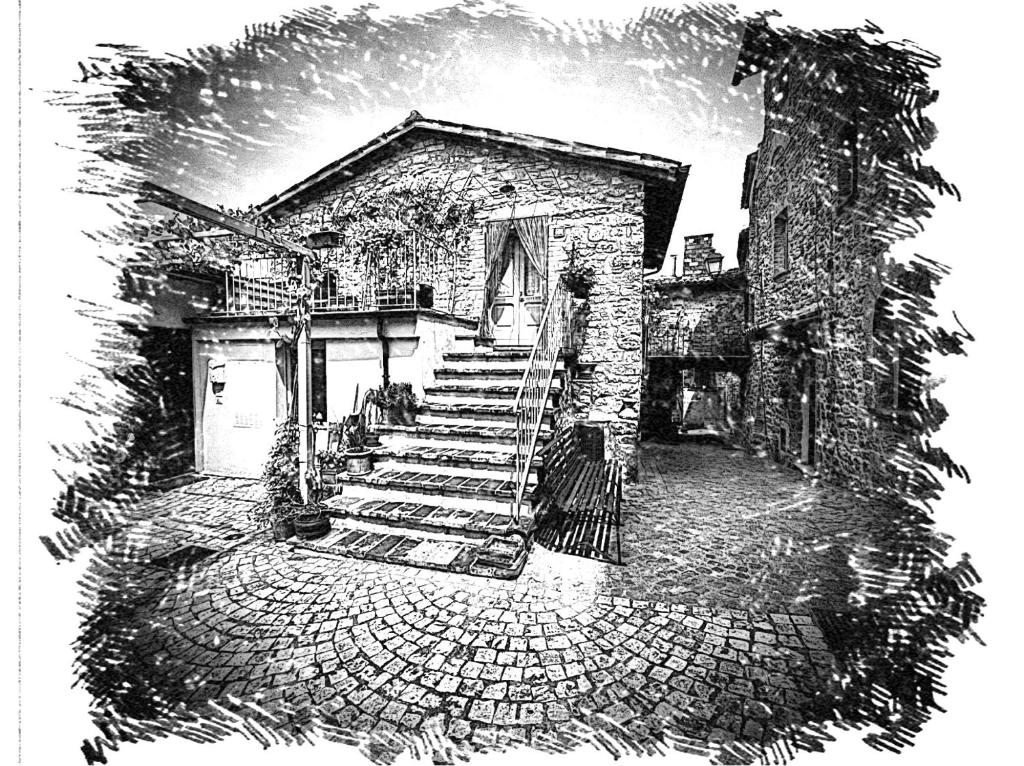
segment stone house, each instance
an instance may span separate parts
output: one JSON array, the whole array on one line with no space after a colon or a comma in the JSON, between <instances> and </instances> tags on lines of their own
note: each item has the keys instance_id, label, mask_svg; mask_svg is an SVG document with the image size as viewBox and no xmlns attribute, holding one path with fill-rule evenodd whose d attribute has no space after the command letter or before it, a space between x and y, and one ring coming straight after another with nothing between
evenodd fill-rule
<instances>
[{"instance_id":1,"label":"stone house","mask_svg":"<svg viewBox=\"0 0 1024 766\"><path fill-rule=\"evenodd\" d=\"M340 420L352 410L357 386L362 393L388 379L410 382L423 404L418 424L422 437L440 437L442 429L473 423L509 426L507 412L489 424L481 395L458 401L454 395L488 382L501 385L499 401L507 410L547 306L569 261L593 271L593 285L585 306L586 327L577 334L572 358L593 372L577 391L571 388L571 369L561 376L572 416L603 423L607 453L634 465L642 366L641 319L644 269L660 269L686 181L689 166L650 155L427 119L414 111L405 121L263 203L257 210L266 226L297 241L359 205L377 189L417 182L472 204L473 217L466 248L457 254L432 250L428 242L404 258L399 267L419 269L404 288L384 295L367 265L332 261L331 273L312 293L313 418L325 422ZM190 331L196 431L195 462L199 472L258 477L271 441L274 421L286 414L286 389L293 372L278 340L289 329L276 264L268 257L256 258L223 272L215 310L197 310L182 320ZM506 370L484 369L495 359L504 354Z\"/></svg>"},{"instance_id":2,"label":"stone house","mask_svg":"<svg viewBox=\"0 0 1024 766\"><path fill-rule=\"evenodd\" d=\"M223 213L149 183L149 201L222 228L164 236L172 250L229 238L224 257L195 275L163 263L149 312L174 324L179 359L191 358L195 470L203 474L257 478L262 472L279 422L293 416L299 425L298 464L308 494L329 471L338 428L372 390L389 383L408 383L419 401L413 418L371 424L380 441L368 463L335 477L330 486L344 491L323 501L335 523L322 544L336 553L490 576L515 577L523 566L542 495L539 448L577 419L601 425L588 430L594 446L601 438L609 478L635 474L643 357L643 272L661 268L687 178L688 166L655 156L432 120L413 112L405 121L258 206L254 222ZM601 539L608 543L605 526L620 523L614 513L602 518ZM603 502L615 503L617 488Z\"/></svg>"},{"instance_id":3,"label":"stone house","mask_svg":"<svg viewBox=\"0 0 1024 766\"><path fill-rule=\"evenodd\" d=\"M712 246L712 234L686 236L681 270L675 263L673 276L647 280L644 395L641 408L641 430L644 437L676 438L681 431L727 434L738 433L742 420L742 384L749 358L744 332L745 282L741 268L713 274L708 262L720 264L721 257Z\"/></svg>"},{"instance_id":4,"label":"stone house","mask_svg":"<svg viewBox=\"0 0 1024 766\"><path fill-rule=\"evenodd\" d=\"M929 187L945 188L938 176L915 160L932 136L919 111L933 99L920 62L905 52L865 42L853 33L807 37L754 24L747 29L732 85L760 71L764 76L765 127L758 150L749 156L744 176L741 203L749 212L744 269L749 291L747 319L751 356L746 393L746 438L781 461L856 486L877 487L892 483L897 442L910 436L909 413L920 396L923 370L907 334L894 328L898 295L906 297L907 271L885 260L892 241L912 233L911 221L925 213L930 204L924 192Z\"/></svg>"}]
</instances>

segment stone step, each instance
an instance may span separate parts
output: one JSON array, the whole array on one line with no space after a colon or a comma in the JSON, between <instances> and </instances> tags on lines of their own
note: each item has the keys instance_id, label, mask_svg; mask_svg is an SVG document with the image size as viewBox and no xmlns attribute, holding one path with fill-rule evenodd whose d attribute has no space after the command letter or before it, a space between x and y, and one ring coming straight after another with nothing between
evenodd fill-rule
<instances>
[{"instance_id":1,"label":"stone step","mask_svg":"<svg viewBox=\"0 0 1024 766\"><path fill-rule=\"evenodd\" d=\"M435 491L429 492L408 489L394 485L378 485L372 482L350 482L348 476L341 476L341 483L335 486L335 495L363 500L381 500L405 503L430 504L440 504L456 509L474 511L484 511L495 514L511 514L513 505L510 500L496 497L474 496L464 496L452 494L440 495ZM533 510L531 501L524 499L520 506L520 513L532 516Z\"/></svg>"},{"instance_id":2,"label":"stone step","mask_svg":"<svg viewBox=\"0 0 1024 766\"><path fill-rule=\"evenodd\" d=\"M382 467L362 476L344 476L343 481L346 488L350 486L363 486L411 493L419 495L458 498L492 500L509 502L515 497L515 487L509 476L502 478L494 478L447 473L425 470L408 470L390 469ZM531 500L533 487L527 486L524 502Z\"/></svg>"},{"instance_id":3,"label":"stone step","mask_svg":"<svg viewBox=\"0 0 1024 766\"><path fill-rule=\"evenodd\" d=\"M432 416L440 418L455 418L463 420L475 420L508 423L515 423L516 416L511 403L489 404L469 404L454 402L427 402L419 405L419 414ZM545 422L550 423L554 414L550 411L545 414Z\"/></svg>"},{"instance_id":4,"label":"stone step","mask_svg":"<svg viewBox=\"0 0 1024 766\"><path fill-rule=\"evenodd\" d=\"M451 352L444 354L444 369L463 370L482 369L515 371L521 375L527 370L529 360L527 355L500 353L483 354L479 353L466 353L458 354ZM565 368L562 360L557 360L555 369L563 373Z\"/></svg>"},{"instance_id":5,"label":"stone step","mask_svg":"<svg viewBox=\"0 0 1024 766\"><path fill-rule=\"evenodd\" d=\"M446 362L453 361L482 361L486 362L495 361L520 361L524 363L528 360L530 354L529 350L495 350L490 351L458 352L448 352L444 353L443 357Z\"/></svg>"},{"instance_id":6,"label":"stone step","mask_svg":"<svg viewBox=\"0 0 1024 766\"><path fill-rule=\"evenodd\" d=\"M388 460L407 464L429 465L440 468L448 466L468 470L493 470L508 473L511 469L514 462L514 452L509 451L503 452L467 449L456 447L440 447L412 444L388 444L374 451L381 463ZM539 465L539 459L535 459L533 469Z\"/></svg>"},{"instance_id":7,"label":"stone step","mask_svg":"<svg viewBox=\"0 0 1024 766\"><path fill-rule=\"evenodd\" d=\"M427 471L448 475L489 479L510 479L512 475L512 463L513 452L499 453L494 453L502 458L510 458L497 465L489 465L484 463L474 466L459 466L434 462L425 462L403 457L393 457L380 450L374 465L375 469L396 471ZM535 471L531 471L531 479L535 477Z\"/></svg>"},{"instance_id":8,"label":"stone step","mask_svg":"<svg viewBox=\"0 0 1024 766\"><path fill-rule=\"evenodd\" d=\"M508 385L512 381L516 381L516 388L523 377L524 369L518 368L495 367L468 367L464 368L450 367L435 368L434 373L435 381L457 381L464 384L477 383L500 386ZM560 387L563 370L556 369L552 381L552 387Z\"/></svg>"},{"instance_id":9,"label":"stone step","mask_svg":"<svg viewBox=\"0 0 1024 766\"><path fill-rule=\"evenodd\" d=\"M527 548L519 536L501 537L494 535L482 540L474 540L403 529L357 519L332 519L332 529L326 536L312 541L295 540L292 544L294 548L329 555L376 561L391 564L503 579L516 579L526 563Z\"/></svg>"},{"instance_id":10,"label":"stone step","mask_svg":"<svg viewBox=\"0 0 1024 766\"><path fill-rule=\"evenodd\" d=\"M369 429L381 435L394 435L409 438L419 438L437 441L460 441L489 444L515 445L516 431L515 427L504 427L461 424L450 425L432 424L419 424L412 426L377 424Z\"/></svg>"},{"instance_id":11,"label":"stone step","mask_svg":"<svg viewBox=\"0 0 1024 766\"><path fill-rule=\"evenodd\" d=\"M440 399L447 401L455 400L470 403L479 400L504 400L511 404L520 389L518 384L491 385L486 387L447 383L424 388L425 396L432 401ZM561 393L561 388L552 386L549 396L549 404L556 404Z\"/></svg>"},{"instance_id":12,"label":"stone step","mask_svg":"<svg viewBox=\"0 0 1024 766\"><path fill-rule=\"evenodd\" d=\"M436 533L457 537L480 538L492 535L507 535L515 528L514 520L508 512L498 513L431 504L397 502L380 499L362 499L354 497L336 496L323 503L326 510L331 517L346 519L353 518L383 524L389 527Z\"/></svg>"}]
</instances>

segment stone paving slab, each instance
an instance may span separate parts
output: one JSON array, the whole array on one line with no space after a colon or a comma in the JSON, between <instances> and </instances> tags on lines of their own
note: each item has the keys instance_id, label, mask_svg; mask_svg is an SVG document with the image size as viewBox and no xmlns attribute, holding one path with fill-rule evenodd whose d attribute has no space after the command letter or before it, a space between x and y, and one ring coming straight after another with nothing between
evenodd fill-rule
<instances>
[{"instance_id":1,"label":"stone paving slab","mask_svg":"<svg viewBox=\"0 0 1024 766\"><path fill-rule=\"evenodd\" d=\"M811 485L762 461L707 445L643 448L640 485L628 489L623 511L625 568L557 554L535 547L518 579L505 581L370 560L385 548L408 552L418 544L408 538L390 541L339 527L323 543L350 545L365 558L327 556L254 537L196 565L186 591L169 577L159 594L138 606L123 629L143 676L167 699L195 708L213 700L222 707L250 703L286 722L318 717L357 735L420 736L431 730L436 740L482 750L520 744L551 749L609 738L641 743L656 735L695 751L711 742L765 743L774 731L799 723L831 704L837 692L837 664L812 607L845 607L857 584L847 561L893 532L883 510L848 493ZM160 524L219 519L229 528L256 502L252 489L225 481L221 496L174 491L154 500L146 520L161 519Z\"/></svg>"},{"instance_id":2,"label":"stone paving slab","mask_svg":"<svg viewBox=\"0 0 1024 766\"><path fill-rule=\"evenodd\" d=\"M194 592L169 593L164 606L141 615L139 642L161 658L150 671L191 704L235 696L272 709L282 704L342 720L357 731L417 732L427 720L440 721L449 739L485 749L502 738L536 744L581 720L590 728L613 726L640 740L667 727L706 739L762 741L769 726L802 721L803 710L827 697L835 662L810 614L703 608L600 595L587 568L565 568L565 558L539 551L517 583L505 583L363 561L290 556L285 548L253 541L196 573Z\"/></svg>"},{"instance_id":3,"label":"stone paving slab","mask_svg":"<svg viewBox=\"0 0 1024 766\"><path fill-rule=\"evenodd\" d=\"M624 487L622 510L622 547L625 566L607 571L606 587L613 594L708 606L726 605L754 609L795 605L837 609L849 608L850 596L860 581L850 564L851 557L861 558L872 549L884 549L888 540L899 534L898 523L881 503L838 488L808 483L795 471L738 451L700 444L663 445L643 443L640 452L640 474L635 485Z\"/></svg>"},{"instance_id":4,"label":"stone paving slab","mask_svg":"<svg viewBox=\"0 0 1024 766\"><path fill-rule=\"evenodd\" d=\"M517 538L507 541L493 536L481 541L462 539L449 540L419 537L413 532L382 526L369 529L346 526L342 520L334 520L330 533L316 540L293 540L292 545L296 548L344 557L369 560L389 564L415 566L439 571L508 579L513 579L519 575L526 560L522 544Z\"/></svg>"},{"instance_id":5,"label":"stone paving slab","mask_svg":"<svg viewBox=\"0 0 1024 766\"><path fill-rule=\"evenodd\" d=\"M341 494L324 501L324 505L328 512L342 518L349 517L387 524L394 527L424 531L433 531L479 537L506 534L512 526L512 517L507 514L498 514L488 511L478 511L412 502L399 502L376 499L361 499Z\"/></svg>"},{"instance_id":6,"label":"stone paving slab","mask_svg":"<svg viewBox=\"0 0 1024 766\"><path fill-rule=\"evenodd\" d=\"M135 523L130 526L125 541L131 551L143 559L158 559L188 545L198 546L220 552L229 550L256 534L250 516L258 505L266 502L266 495L261 484L253 479L209 478L148 497L134 509Z\"/></svg>"}]
</instances>

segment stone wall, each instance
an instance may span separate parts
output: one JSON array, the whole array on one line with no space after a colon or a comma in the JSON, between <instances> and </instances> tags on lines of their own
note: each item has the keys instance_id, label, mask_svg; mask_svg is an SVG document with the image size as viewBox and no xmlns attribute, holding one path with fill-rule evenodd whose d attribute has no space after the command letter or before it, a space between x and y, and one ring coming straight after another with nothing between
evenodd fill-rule
<instances>
[{"instance_id":1,"label":"stone wall","mask_svg":"<svg viewBox=\"0 0 1024 766\"><path fill-rule=\"evenodd\" d=\"M713 278L708 274L705 263L707 256L714 253L711 234L685 237L684 267L678 278L647 280L646 366L642 407L642 430L645 435L668 437L673 435L672 413L679 412L684 426L731 432L738 428L741 417L740 410L739 373L746 367L748 351L744 336L745 292L742 272L732 269Z\"/></svg>"},{"instance_id":2,"label":"stone wall","mask_svg":"<svg viewBox=\"0 0 1024 766\"><path fill-rule=\"evenodd\" d=\"M876 486L890 479L891 438L879 431L873 368L872 312L883 286L886 237L875 222L892 220L881 214L889 195L880 161L886 145L881 137L890 127L891 116L852 96L852 87L821 58L821 51L795 46L786 61L765 75L766 122L763 139L758 150L749 203L749 252L745 266L751 300L752 358L746 393L746 435L751 444L765 444L772 455L786 463L801 461L800 435L806 426L812 431L814 465L825 477L860 486ZM779 242L786 237L789 253L780 252ZM851 145L850 135L860 135Z\"/></svg>"},{"instance_id":3,"label":"stone wall","mask_svg":"<svg viewBox=\"0 0 1024 766\"><path fill-rule=\"evenodd\" d=\"M472 230L468 252L456 269L455 314L476 320L481 315L484 289L484 234L486 221L537 215L549 215L549 283L554 284L574 243L579 260L595 269L595 281L589 301L584 344L579 350L580 361L594 364L594 378L586 397L575 397L575 415L606 423L606 451L634 466L642 362L641 333L642 258L644 243L644 183L622 172L593 163L533 153L523 149L415 131L374 153L347 178L318 191L288 216L288 223L313 231L326 211L337 205L343 211L366 192L413 178L447 188L475 203L477 225ZM501 193L498 188L510 183L516 188L514 198Z\"/></svg>"}]
</instances>

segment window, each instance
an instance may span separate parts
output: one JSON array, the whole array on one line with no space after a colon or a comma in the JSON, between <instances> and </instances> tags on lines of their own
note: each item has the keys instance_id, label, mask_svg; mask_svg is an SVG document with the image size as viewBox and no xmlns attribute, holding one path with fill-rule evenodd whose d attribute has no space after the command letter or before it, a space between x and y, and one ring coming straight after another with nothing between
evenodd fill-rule
<instances>
[{"instance_id":1,"label":"window","mask_svg":"<svg viewBox=\"0 0 1024 766\"><path fill-rule=\"evenodd\" d=\"M326 340L311 340L311 389L312 421L317 422L325 422L327 418L327 387Z\"/></svg>"},{"instance_id":2,"label":"window","mask_svg":"<svg viewBox=\"0 0 1024 766\"><path fill-rule=\"evenodd\" d=\"M773 235L775 274L779 275L789 270L790 265L789 254L789 240L788 209L784 208L775 218L774 222Z\"/></svg>"},{"instance_id":3,"label":"window","mask_svg":"<svg viewBox=\"0 0 1024 766\"><path fill-rule=\"evenodd\" d=\"M849 204L855 200L857 194L858 176L858 140L856 123L849 123L842 128L839 137L839 155L837 169L837 187L838 201L840 206Z\"/></svg>"},{"instance_id":4,"label":"window","mask_svg":"<svg viewBox=\"0 0 1024 766\"><path fill-rule=\"evenodd\" d=\"M920 397L924 370L922 357L915 349L912 335L909 329L896 315L893 296L883 294L876 303L873 319L874 356L876 408L883 412L895 412L911 409Z\"/></svg>"}]
</instances>

